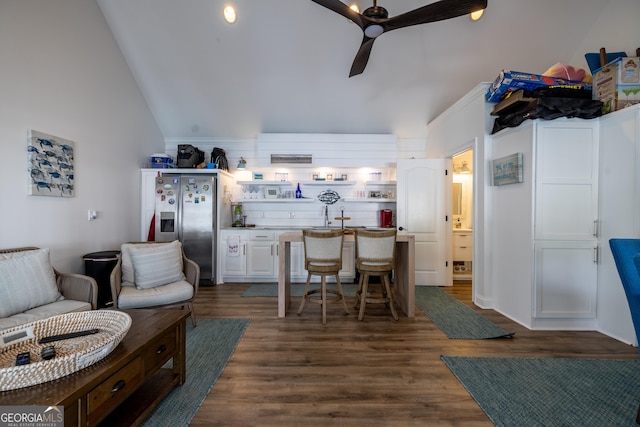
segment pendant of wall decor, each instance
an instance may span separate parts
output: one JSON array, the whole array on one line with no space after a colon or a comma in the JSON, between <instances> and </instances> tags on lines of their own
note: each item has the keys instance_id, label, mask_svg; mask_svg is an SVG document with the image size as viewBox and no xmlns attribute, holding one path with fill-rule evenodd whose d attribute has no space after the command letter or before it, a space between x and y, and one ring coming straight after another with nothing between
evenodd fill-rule
<instances>
[{"instance_id":1,"label":"pendant of wall decor","mask_svg":"<svg viewBox=\"0 0 640 427\"><path fill-rule=\"evenodd\" d=\"M337 192L333 190L327 189L319 194L318 196L318 200L326 204L333 204L337 202L340 198L340 196Z\"/></svg>"},{"instance_id":2,"label":"pendant of wall decor","mask_svg":"<svg viewBox=\"0 0 640 427\"><path fill-rule=\"evenodd\" d=\"M28 194L38 196L75 197L74 183L74 142L58 137L33 130L29 130L27 151L28 155L28 171L29 175Z\"/></svg>"}]
</instances>

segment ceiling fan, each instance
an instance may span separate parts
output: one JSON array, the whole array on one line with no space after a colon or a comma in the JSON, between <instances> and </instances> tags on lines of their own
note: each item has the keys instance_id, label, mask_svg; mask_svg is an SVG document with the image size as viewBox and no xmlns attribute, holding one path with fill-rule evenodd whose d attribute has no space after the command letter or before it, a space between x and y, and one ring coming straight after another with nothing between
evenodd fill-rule
<instances>
[{"instance_id":1,"label":"ceiling fan","mask_svg":"<svg viewBox=\"0 0 640 427\"><path fill-rule=\"evenodd\" d=\"M377 1L373 0L373 7L366 8L361 14L353 10L347 5L338 0L311 0L351 20L363 30L364 37L351 68L349 77L362 73L366 67L374 41L377 37L386 32L405 27L448 19L468 14L487 7L487 0L442 0L419 8L394 17L389 18L387 9L377 6Z\"/></svg>"}]
</instances>

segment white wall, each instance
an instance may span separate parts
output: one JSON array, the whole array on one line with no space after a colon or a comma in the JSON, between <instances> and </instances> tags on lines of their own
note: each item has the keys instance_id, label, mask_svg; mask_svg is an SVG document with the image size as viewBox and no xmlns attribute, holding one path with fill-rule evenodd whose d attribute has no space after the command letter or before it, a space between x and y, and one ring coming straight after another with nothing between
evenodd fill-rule
<instances>
[{"instance_id":1,"label":"white wall","mask_svg":"<svg viewBox=\"0 0 640 427\"><path fill-rule=\"evenodd\" d=\"M626 52L628 56L635 56L636 49L640 46L640 26L638 26L638 12L640 5L637 0L610 0L601 14L592 25L585 29L585 33L581 34L580 43L573 55L564 61L559 58L559 62L563 62L589 71L584 55L586 53L597 53L602 46L609 52Z\"/></svg>"},{"instance_id":2,"label":"white wall","mask_svg":"<svg viewBox=\"0 0 640 427\"><path fill-rule=\"evenodd\" d=\"M484 95L488 87L488 83L481 83L453 105L427 126L427 158L446 158L469 148L473 148L473 206L474 214L472 219L474 244L473 245L473 299L476 304L484 308L491 308L493 304L492 300L491 275L490 267L491 261L490 243L486 237L491 235L490 192L486 191L485 183L489 176L490 172L486 166L491 156L490 146L484 143L490 126L488 113L492 104L486 103Z\"/></svg>"},{"instance_id":3,"label":"white wall","mask_svg":"<svg viewBox=\"0 0 640 427\"><path fill-rule=\"evenodd\" d=\"M0 173L0 249L28 245L51 248L54 266L62 271L83 272L82 255L96 251L117 249L122 242L138 239L140 214L139 169L151 153L164 150L164 141L95 1L79 0L2 0L0 6L0 142L3 162ZM29 128L75 141L75 164L76 196L72 198L27 196L27 133ZM87 209L98 210L98 220L89 222L87 218Z\"/></svg>"}]
</instances>

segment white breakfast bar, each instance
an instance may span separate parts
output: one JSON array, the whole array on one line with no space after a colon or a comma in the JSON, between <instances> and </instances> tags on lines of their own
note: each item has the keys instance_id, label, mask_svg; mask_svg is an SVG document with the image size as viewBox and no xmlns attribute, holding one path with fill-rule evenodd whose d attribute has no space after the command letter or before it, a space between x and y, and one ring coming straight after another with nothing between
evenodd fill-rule
<instances>
[{"instance_id":1,"label":"white breakfast bar","mask_svg":"<svg viewBox=\"0 0 640 427\"><path fill-rule=\"evenodd\" d=\"M415 317L415 235L398 232L396 239L396 267L394 273L394 300L408 317ZM291 264L291 242L302 242L302 231L281 233L279 240L278 301L278 317L284 318L290 302ZM356 237L352 234L345 234L344 238L345 242L354 241Z\"/></svg>"}]
</instances>

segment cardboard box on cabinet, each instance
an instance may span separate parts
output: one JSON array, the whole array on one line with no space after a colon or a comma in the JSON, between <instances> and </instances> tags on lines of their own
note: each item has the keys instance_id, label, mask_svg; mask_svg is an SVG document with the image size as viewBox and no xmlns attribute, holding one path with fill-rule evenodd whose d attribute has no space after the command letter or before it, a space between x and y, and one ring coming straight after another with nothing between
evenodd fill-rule
<instances>
[{"instance_id":1,"label":"cardboard box on cabinet","mask_svg":"<svg viewBox=\"0 0 640 427\"><path fill-rule=\"evenodd\" d=\"M593 99L603 102L603 115L635 104L640 103L640 57L621 57L607 64L594 72L593 81Z\"/></svg>"},{"instance_id":2,"label":"cardboard box on cabinet","mask_svg":"<svg viewBox=\"0 0 640 427\"><path fill-rule=\"evenodd\" d=\"M574 81L553 77L523 72L508 70L502 70L488 89L485 97L488 102L498 102L503 99L511 92L521 89L532 91L540 87L553 87L592 90L591 84L584 82Z\"/></svg>"}]
</instances>

